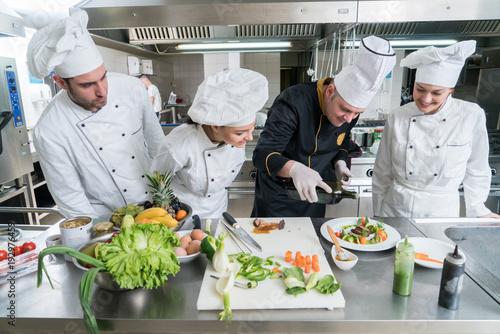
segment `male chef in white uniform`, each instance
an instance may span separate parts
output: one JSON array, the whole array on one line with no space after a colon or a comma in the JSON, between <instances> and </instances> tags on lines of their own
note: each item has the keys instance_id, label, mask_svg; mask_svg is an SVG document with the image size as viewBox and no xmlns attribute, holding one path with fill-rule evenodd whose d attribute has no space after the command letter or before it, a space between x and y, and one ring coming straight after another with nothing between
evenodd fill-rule
<instances>
[{"instance_id":1,"label":"male chef in white uniform","mask_svg":"<svg viewBox=\"0 0 500 334\"><path fill-rule=\"evenodd\" d=\"M149 170L152 157L156 154L159 144L164 136L154 112L147 92L139 79L118 73L108 73L98 50L86 28L88 20L87 12L79 11L67 18L52 23L36 32L30 42L27 55L30 73L40 79L55 71L54 79L62 89L53 99L44 111L34 129L33 136L35 146L50 192L61 211L70 217L82 215L109 220L109 214L125 204L141 202L149 199L146 180L144 172Z\"/></svg>"}]
</instances>

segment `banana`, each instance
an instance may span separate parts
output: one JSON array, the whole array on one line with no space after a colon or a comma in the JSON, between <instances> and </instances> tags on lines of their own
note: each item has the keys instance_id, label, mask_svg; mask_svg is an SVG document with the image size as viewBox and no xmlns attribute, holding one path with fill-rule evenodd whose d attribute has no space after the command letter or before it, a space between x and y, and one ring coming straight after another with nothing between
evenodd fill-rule
<instances>
[{"instance_id":1,"label":"banana","mask_svg":"<svg viewBox=\"0 0 500 334\"><path fill-rule=\"evenodd\" d=\"M136 216L134 220L136 223L140 222L144 219L150 219L153 217L162 217L166 215L167 215L167 211L162 208L157 207L153 207L145 210L141 212Z\"/></svg>"},{"instance_id":2,"label":"banana","mask_svg":"<svg viewBox=\"0 0 500 334\"><path fill-rule=\"evenodd\" d=\"M173 228L178 226L178 221L175 219L169 214L167 214L167 215L159 217L155 217L151 218L151 220L155 220L161 223L166 225L170 228Z\"/></svg>"}]
</instances>

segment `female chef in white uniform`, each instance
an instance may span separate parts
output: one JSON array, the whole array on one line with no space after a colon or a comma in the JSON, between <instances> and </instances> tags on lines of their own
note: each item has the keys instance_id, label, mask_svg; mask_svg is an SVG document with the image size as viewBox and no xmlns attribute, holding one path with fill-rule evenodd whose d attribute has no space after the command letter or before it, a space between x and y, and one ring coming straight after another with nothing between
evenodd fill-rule
<instances>
[{"instance_id":1,"label":"female chef in white uniform","mask_svg":"<svg viewBox=\"0 0 500 334\"><path fill-rule=\"evenodd\" d=\"M401 61L401 66L417 69L413 94L414 102L401 106L389 115L377 155L373 175L373 207L375 216L398 217L458 217L460 213L459 186L463 182L467 217L500 217L488 209L484 204L488 196L491 176L488 160L489 145L484 111L476 104L452 98L452 93L466 58L475 51L475 41L465 41L443 48L428 47L414 52Z\"/></svg>"},{"instance_id":2,"label":"female chef in white uniform","mask_svg":"<svg viewBox=\"0 0 500 334\"><path fill-rule=\"evenodd\" d=\"M206 78L198 88L194 101L188 112L190 119L188 123L180 125L164 138L157 155L153 160L151 170L163 172L170 170L174 175L172 179L172 189L178 196L181 202L185 202L193 208L193 213L203 218L219 218L227 208L228 200L227 187L233 182L245 160L245 146L247 141L251 140L257 113L268 99L268 83L266 78L257 72L238 68L227 70Z\"/></svg>"}]
</instances>

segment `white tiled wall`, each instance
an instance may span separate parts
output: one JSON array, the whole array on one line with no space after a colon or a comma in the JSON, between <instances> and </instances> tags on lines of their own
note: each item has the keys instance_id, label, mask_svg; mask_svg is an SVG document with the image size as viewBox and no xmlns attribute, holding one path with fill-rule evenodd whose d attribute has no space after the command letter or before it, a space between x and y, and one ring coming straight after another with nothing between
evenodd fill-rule
<instances>
[{"instance_id":1,"label":"white tiled wall","mask_svg":"<svg viewBox=\"0 0 500 334\"><path fill-rule=\"evenodd\" d=\"M168 61L173 65L174 91L179 98L183 99L183 103L190 104L194 99L198 86L204 81L204 72L203 55L199 54L185 54L181 55L177 55L168 57Z\"/></svg>"},{"instance_id":2,"label":"white tiled wall","mask_svg":"<svg viewBox=\"0 0 500 334\"><path fill-rule=\"evenodd\" d=\"M268 80L269 90L269 97L264 107L270 107L276 98L280 93L280 53L276 52L266 52L268 53L261 52L263 53L245 53L243 59L243 65L241 66L260 73L265 76Z\"/></svg>"}]
</instances>

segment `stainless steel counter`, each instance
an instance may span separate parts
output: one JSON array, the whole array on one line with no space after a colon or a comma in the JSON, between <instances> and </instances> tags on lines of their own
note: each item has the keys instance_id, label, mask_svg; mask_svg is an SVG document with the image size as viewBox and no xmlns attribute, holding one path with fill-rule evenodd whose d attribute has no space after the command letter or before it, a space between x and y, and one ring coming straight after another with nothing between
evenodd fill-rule
<instances>
[{"instance_id":1,"label":"stainless steel counter","mask_svg":"<svg viewBox=\"0 0 500 334\"><path fill-rule=\"evenodd\" d=\"M341 271L329 260L336 279L343 281L341 290L346 300L346 308L331 311L318 309L233 311L235 317L229 325L219 322L215 311L197 311L196 304L207 259L201 257L191 263L183 264L177 276L170 278L163 287L153 290L138 289L125 292L111 292L95 287L92 305L102 331L127 332L148 332L201 333L239 332L276 333L280 332L297 333L316 332L343 333L500 333L500 305L469 277L465 278L459 310L451 311L438 306L437 301L441 271L415 266L412 296L402 297L392 293L392 286L395 251L391 249L379 252L355 252L359 258L358 264L351 271ZM45 277L41 288L36 288L36 273L20 278L14 283L15 298L8 298L10 285L0 285L0 332L33 333L85 332L78 297L78 284L83 273L70 263L60 260L47 267L52 279L57 282L53 291ZM423 236L417 225L403 218L386 218L385 222L397 229L402 236ZM16 327L8 325L7 309L13 299L15 303ZM320 225L328 219L312 219L319 236ZM320 237L321 243L326 253L330 252L331 244ZM56 234L56 227L51 227L45 234ZM269 301L261 300L263 306Z\"/></svg>"}]
</instances>

